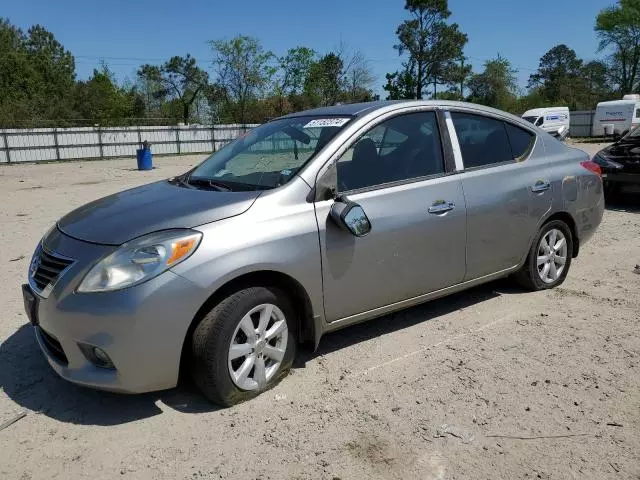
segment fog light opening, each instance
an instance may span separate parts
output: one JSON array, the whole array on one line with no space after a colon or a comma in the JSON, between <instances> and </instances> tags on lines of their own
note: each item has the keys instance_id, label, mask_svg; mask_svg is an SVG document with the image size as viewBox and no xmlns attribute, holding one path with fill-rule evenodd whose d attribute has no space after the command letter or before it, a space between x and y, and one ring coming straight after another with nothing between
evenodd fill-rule
<instances>
[{"instance_id":1,"label":"fog light opening","mask_svg":"<svg viewBox=\"0 0 640 480\"><path fill-rule=\"evenodd\" d=\"M102 368L111 369L116 369L112 361L109 356L104 350L99 347L94 346L85 344L78 344L81 350L89 362L98 367Z\"/></svg>"},{"instance_id":2,"label":"fog light opening","mask_svg":"<svg viewBox=\"0 0 640 480\"><path fill-rule=\"evenodd\" d=\"M95 357L103 366L111 368L113 367L113 364L110 358L107 353L98 347L93 347L92 351Z\"/></svg>"}]
</instances>

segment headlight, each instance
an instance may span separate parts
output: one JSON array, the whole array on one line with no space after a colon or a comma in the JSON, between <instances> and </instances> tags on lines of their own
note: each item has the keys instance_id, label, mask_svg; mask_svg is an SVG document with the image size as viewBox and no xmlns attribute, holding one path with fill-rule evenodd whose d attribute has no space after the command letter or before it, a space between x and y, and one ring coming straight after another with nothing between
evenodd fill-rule
<instances>
[{"instance_id":1,"label":"headlight","mask_svg":"<svg viewBox=\"0 0 640 480\"><path fill-rule=\"evenodd\" d=\"M142 283L160 274L188 258L197 249L202 237L202 233L192 230L181 229L158 232L141 237L126 243L92 267L85 276L77 290L81 292L100 292L116 290Z\"/></svg>"}]
</instances>

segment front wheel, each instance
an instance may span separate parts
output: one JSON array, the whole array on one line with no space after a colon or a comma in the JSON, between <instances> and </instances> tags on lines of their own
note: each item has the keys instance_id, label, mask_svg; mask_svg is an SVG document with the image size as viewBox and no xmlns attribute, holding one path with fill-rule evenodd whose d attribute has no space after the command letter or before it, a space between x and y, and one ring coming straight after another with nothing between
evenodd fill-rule
<instances>
[{"instance_id":1,"label":"front wheel","mask_svg":"<svg viewBox=\"0 0 640 480\"><path fill-rule=\"evenodd\" d=\"M534 291L554 288L563 283L567 275L572 261L573 241L570 229L563 221L555 220L544 225L534 241L525 263L515 276L516 280L524 287Z\"/></svg>"},{"instance_id":2,"label":"front wheel","mask_svg":"<svg viewBox=\"0 0 640 480\"><path fill-rule=\"evenodd\" d=\"M230 406L251 398L276 385L290 370L296 352L296 343L292 328L295 324L295 312L285 294L276 288L252 287L237 292L224 299L209 312L195 329L192 341L192 375L196 384L209 400L224 406Z\"/></svg>"}]
</instances>

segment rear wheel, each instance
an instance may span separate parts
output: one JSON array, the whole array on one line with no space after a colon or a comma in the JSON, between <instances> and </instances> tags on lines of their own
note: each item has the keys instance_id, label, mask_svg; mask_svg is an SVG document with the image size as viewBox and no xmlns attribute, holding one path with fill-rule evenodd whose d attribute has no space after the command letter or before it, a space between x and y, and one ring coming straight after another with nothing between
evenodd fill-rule
<instances>
[{"instance_id":1,"label":"rear wheel","mask_svg":"<svg viewBox=\"0 0 640 480\"><path fill-rule=\"evenodd\" d=\"M573 243L571 232L567 225L558 219L544 225L534 241L525 263L515 276L516 280L525 288L536 291L553 288L563 283L567 275L572 261Z\"/></svg>"},{"instance_id":2,"label":"rear wheel","mask_svg":"<svg viewBox=\"0 0 640 480\"><path fill-rule=\"evenodd\" d=\"M196 383L209 400L224 406L230 406L251 398L276 385L290 370L296 352L296 342L293 333L295 314L290 302L284 293L275 288L253 287L236 292L224 299L209 312L195 329L192 341L192 375Z\"/></svg>"}]
</instances>

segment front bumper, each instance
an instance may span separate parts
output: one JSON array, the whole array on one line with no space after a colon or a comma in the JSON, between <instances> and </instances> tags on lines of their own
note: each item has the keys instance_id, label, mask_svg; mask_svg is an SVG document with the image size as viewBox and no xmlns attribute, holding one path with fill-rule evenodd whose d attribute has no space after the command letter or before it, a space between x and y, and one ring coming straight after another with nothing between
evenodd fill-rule
<instances>
[{"instance_id":1,"label":"front bumper","mask_svg":"<svg viewBox=\"0 0 640 480\"><path fill-rule=\"evenodd\" d=\"M37 319L36 338L51 367L62 377L77 384L94 388L124 393L138 393L169 388L177 384L183 343L189 326L197 311L207 298L206 292L191 282L169 271L145 283L123 290L101 293L75 293L78 284L95 261L112 251L114 247L98 246L70 238L55 230L44 241L45 246L50 250L74 259L74 265L59 278L47 298L39 297L35 313ZM82 345L100 348L108 354L115 368L103 368L90 361L83 351Z\"/></svg>"}]
</instances>

